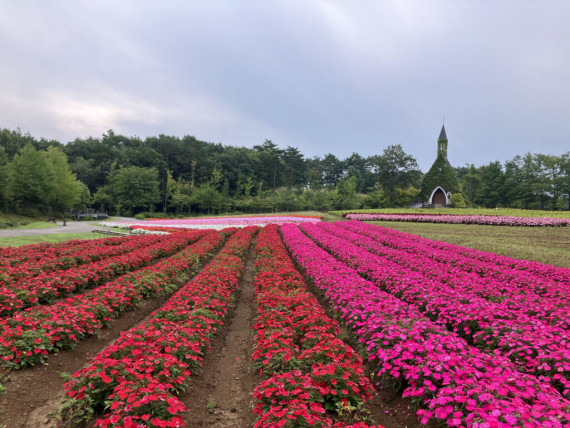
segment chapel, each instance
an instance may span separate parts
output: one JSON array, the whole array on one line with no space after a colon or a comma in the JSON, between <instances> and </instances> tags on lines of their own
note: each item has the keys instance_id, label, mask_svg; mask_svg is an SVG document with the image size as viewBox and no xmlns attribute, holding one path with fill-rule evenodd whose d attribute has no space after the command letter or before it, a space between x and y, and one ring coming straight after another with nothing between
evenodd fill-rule
<instances>
[{"instance_id":1,"label":"chapel","mask_svg":"<svg viewBox=\"0 0 570 428\"><path fill-rule=\"evenodd\" d=\"M437 157L431 168L424 177L422 181L422 190L421 195L425 205L436 207L443 207L449 205L452 193L460 192L460 184L459 179L450 164L447 157L448 141L444 124L441 129L437 144Z\"/></svg>"}]
</instances>

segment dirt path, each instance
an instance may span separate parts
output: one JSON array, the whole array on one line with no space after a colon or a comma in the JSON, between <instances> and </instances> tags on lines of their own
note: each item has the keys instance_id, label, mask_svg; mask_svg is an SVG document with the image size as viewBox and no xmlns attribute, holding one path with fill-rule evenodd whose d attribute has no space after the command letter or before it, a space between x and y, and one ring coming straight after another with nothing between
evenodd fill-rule
<instances>
[{"instance_id":1,"label":"dirt path","mask_svg":"<svg viewBox=\"0 0 570 428\"><path fill-rule=\"evenodd\" d=\"M254 416L250 406L251 395L255 387L262 379L250 370L250 358L253 343L252 326L254 317L253 302L254 291L253 287L255 256L253 242L246 262L244 272L240 281L240 288L234 309L227 315L225 326L214 341L211 349L204 360L202 374L191 377L189 389L180 397L190 409L189 427L235 428L253 426Z\"/></svg>"},{"instance_id":2,"label":"dirt path","mask_svg":"<svg viewBox=\"0 0 570 428\"><path fill-rule=\"evenodd\" d=\"M58 227L39 229L4 229L0 230L0 237L36 236L37 235L53 234L76 233L89 233L99 229L110 230L110 228L89 224L92 222L80 221L67 221L64 227L62 222L58 221L57 223ZM127 221L134 220L130 218L116 218L116 220Z\"/></svg>"}]
</instances>

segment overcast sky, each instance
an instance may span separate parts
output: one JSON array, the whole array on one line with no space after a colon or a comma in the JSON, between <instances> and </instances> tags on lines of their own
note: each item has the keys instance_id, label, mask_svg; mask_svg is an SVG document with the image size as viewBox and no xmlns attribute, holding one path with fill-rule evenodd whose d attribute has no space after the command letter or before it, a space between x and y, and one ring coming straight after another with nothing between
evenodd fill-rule
<instances>
[{"instance_id":1,"label":"overcast sky","mask_svg":"<svg viewBox=\"0 0 570 428\"><path fill-rule=\"evenodd\" d=\"M570 149L570 1L365 1L283 0L147 1L139 0L85 1L13 1L2 1L0 17L0 128L18 129L37 138L57 139L63 143L88 136L99 137L109 129L126 136L192 135L201 140L250 147L270 139L281 147L297 147L308 157L330 153L344 159L355 151L364 156L380 154L387 145L401 144L405 152L414 156L425 173L436 158L436 142L444 118L449 141L448 158L454 166L507 160L527 152L560 155Z\"/></svg>"}]
</instances>

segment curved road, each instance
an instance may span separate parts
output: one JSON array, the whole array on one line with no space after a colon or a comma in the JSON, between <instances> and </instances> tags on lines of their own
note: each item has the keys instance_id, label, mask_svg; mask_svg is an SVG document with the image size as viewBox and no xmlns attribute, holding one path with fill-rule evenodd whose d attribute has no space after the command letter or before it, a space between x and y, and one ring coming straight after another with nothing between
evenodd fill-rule
<instances>
[{"instance_id":1,"label":"curved road","mask_svg":"<svg viewBox=\"0 0 570 428\"><path fill-rule=\"evenodd\" d=\"M67 221L65 227L61 221L57 221L58 227L41 229L27 229L23 230L7 229L0 230L0 237L7 237L28 236L50 234L75 233L88 233L98 229L110 230L110 228L89 224L94 222ZM116 218L115 216L114 220L134 220L130 218Z\"/></svg>"}]
</instances>

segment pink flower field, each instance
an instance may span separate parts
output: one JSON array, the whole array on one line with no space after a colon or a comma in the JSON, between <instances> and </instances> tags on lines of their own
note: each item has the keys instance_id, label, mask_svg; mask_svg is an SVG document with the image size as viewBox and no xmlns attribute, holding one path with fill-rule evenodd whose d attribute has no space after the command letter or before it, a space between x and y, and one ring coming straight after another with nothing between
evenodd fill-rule
<instances>
[{"instance_id":1,"label":"pink flower field","mask_svg":"<svg viewBox=\"0 0 570 428\"><path fill-rule=\"evenodd\" d=\"M322 217L293 215L281 216L266 215L264 216L219 217L205 218L181 219L163 219L139 221L121 222L101 222L101 225L112 227L127 227L131 229L137 229L138 227L151 228L198 229L210 229L221 230L228 227L238 227L257 226L262 227L269 224L276 224L293 223L298 224L306 222L320 222Z\"/></svg>"}]
</instances>

